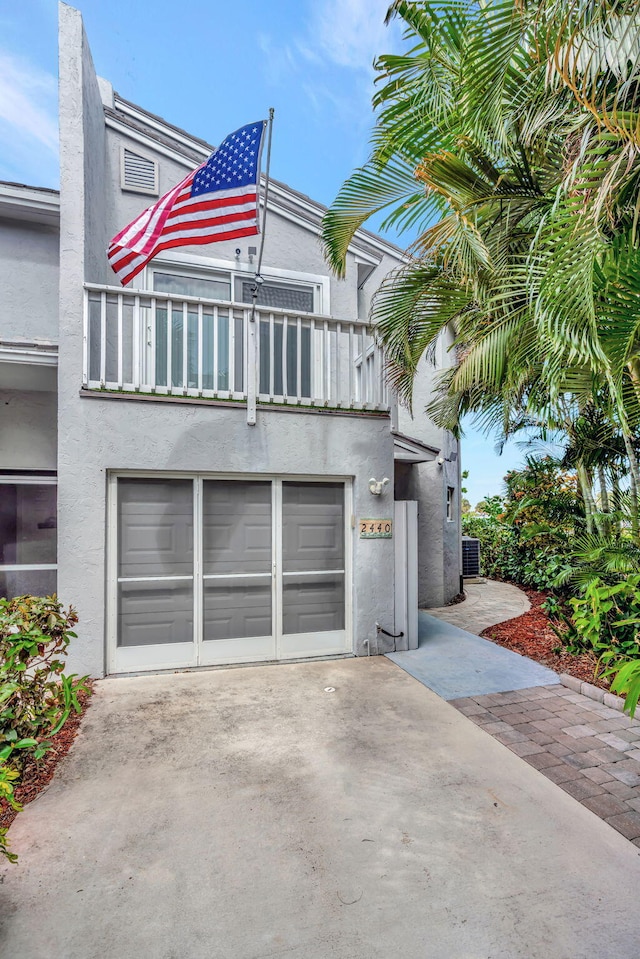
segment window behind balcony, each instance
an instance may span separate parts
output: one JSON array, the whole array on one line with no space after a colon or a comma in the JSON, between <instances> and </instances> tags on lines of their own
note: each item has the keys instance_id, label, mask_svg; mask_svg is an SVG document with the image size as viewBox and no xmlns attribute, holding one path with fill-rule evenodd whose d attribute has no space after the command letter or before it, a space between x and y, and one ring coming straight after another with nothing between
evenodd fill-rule
<instances>
[{"instance_id":1,"label":"window behind balcony","mask_svg":"<svg viewBox=\"0 0 640 959\"><path fill-rule=\"evenodd\" d=\"M157 303L156 310L155 349L156 384L160 386L195 388L198 383L198 306L187 305L186 316L179 299L183 297L196 297L211 300L252 304L253 279L236 275L233 287L231 273L172 267L150 270L152 288L177 298L172 304ZM313 371L311 359L313 339L310 320L304 315L315 313L317 306L314 287L309 284L268 279L260 287L256 305L261 308L258 322L259 342L259 393L265 396L298 396L302 399L310 398ZM204 309L202 337L202 386L207 390L243 392L245 383L245 350L242 315L237 311L219 306L214 320L211 309ZM186 335L187 376L184 382L184 339ZM279 313L269 317L268 308L287 312L287 320Z\"/></svg>"},{"instance_id":2,"label":"window behind balcony","mask_svg":"<svg viewBox=\"0 0 640 959\"><path fill-rule=\"evenodd\" d=\"M167 316L169 307L159 303L156 308L155 357L157 386L196 388L198 384L198 308L196 304L189 304L185 318L181 303L171 303L171 317ZM244 348L241 318L231 315L229 309L218 309L215 318L212 310L205 310L203 316L202 347L202 383L205 390L229 391L232 383L235 391L242 391L244 382ZM231 299L231 274L197 271L152 270L152 289L177 297L197 297L210 300L227 301ZM187 340L187 381L184 383L184 336ZM169 363L169 337L171 341L171 358ZM230 376L233 367L234 377Z\"/></svg>"},{"instance_id":3,"label":"window behind balcony","mask_svg":"<svg viewBox=\"0 0 640 959\"><path fill-rule=\"evenodd\" d=\"M302 312L309 313L314 313L314 292L313 287L304 285L266 282L259 287L257 299L257 305L262 306L276 308L298 313ZM241 291L240 300L245 303L252 303L252 297L253 281L243 279L240 284Z\"/></svg>"},{"instance_id":4,"label":"window behind balcony","mask_svg":"<svg viewBox=\"0 0 640 959\"><path fill-rule=\"evenodd\" d=\"M218 275L214 274L207 276L182 273L160 272L153 270L153 290L179 296L192 296L227 301L231 299L231 283L230 276L223 274Z\"/></svg>"},{"instance_id":5,"label":"window behind balcony","mask_svg":"<svg viewBox=\"0 0 640 959\"><path fill-rule=\"evenodd\" d=\"M257 306L285 310L290 315L287 319L286 342L284 318L278 314L271 320L264 309L261 314L259 332L260 338L259 393L271 396L297 396L306 399L311 397L311 326L308 320L297 322L299 315L314 312L314 288L309 285L268 281L261 284L257 295ZM242 303L252 303L253 281L243 279L237 282Z\"/></svg>"}]
</instances>

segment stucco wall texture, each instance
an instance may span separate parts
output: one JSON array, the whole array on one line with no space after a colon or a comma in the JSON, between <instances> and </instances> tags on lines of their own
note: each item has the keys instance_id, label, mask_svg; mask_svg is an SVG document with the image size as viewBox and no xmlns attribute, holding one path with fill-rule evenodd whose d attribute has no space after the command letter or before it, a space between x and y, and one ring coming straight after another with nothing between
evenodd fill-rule
<instances>
[{"instance_id":1,"label":"stucco wall texture","mask_svg":"<svg viewBox=\"0 0 640 959\"><path fill-rule=\"evenodd\" d=\"M57 459L57 398L55 393L40 391L8 390L0 390L0 470L55 470Z\"/></svg>"},{"instance_id":2,"label":"stucco wall texture","mask_svg":"<svg viewBox=\"0 0 640 959\"><path fill-rule=\"evenodd\" d=\"M13 220L0 220L0 289L2 293L2 339L19 342L29 342L42 341L56 343L58 335L58 304L59 244L58 233L55 228Z\"/></svg>"}]
</instances>

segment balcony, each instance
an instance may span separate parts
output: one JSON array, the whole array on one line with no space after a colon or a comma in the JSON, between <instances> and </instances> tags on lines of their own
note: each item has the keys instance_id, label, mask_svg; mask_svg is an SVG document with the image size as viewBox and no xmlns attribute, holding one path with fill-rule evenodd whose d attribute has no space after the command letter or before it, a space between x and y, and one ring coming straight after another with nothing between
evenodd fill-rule
<instances>
[{"instance_id":1,"label":"balcony","mask_svg":"<svg viewBox=\"0 0 640 959\"><path fill-rule=\"evenodd\" d=\"M246 406L248 422L254 422L256 405L267 404L310 410L389 412L389 397L383 374L383 356L366 322L357 320L342 321L310 313L298 314L279 309L257 307L253 321L249 305L145 291L127 291L109 286L89 285L85 286L83 384L86 390L222 401Z\"/></svg>"}]
</instances>

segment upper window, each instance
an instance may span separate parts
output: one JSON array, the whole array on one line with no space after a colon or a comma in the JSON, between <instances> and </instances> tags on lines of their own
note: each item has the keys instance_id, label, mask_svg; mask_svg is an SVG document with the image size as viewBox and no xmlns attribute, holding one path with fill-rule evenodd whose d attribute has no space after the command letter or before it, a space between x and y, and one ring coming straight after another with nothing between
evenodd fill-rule
<instances>
[{"instance_id":1,"label":"upper window","mask_svg":"<svg viewBox=\"0 0 640 959\"><path fill-rule=\"evenodd\" d=\"M158 163L154 160L136 153L125 147L121 149L121 189L157 196L159 191Z\"/></svg>"},{"instance_id":2,"label":"upper window","mask_svg":"<svg viewBox=\"0 0 640 959\"><path fill-rule=\"evenodd\" d=\"M251 305L254 280L250 267L236 263L175 253L175 257L163 255L152 262L146 269L146 288L180 298L193 297ZM280 269L267 270L267 275L259 286L257 305L267 309L281 310L292 315L326 313L329 308L329 278L307 274L288 273Z\"/></svg>"},{"instance_id":3,"label":"upper window","mask_svg":"<svg viewBox=\"0 0 640 959\"><path fill-rule=\"evenodd\" d=\"M212 273L204 274L162 271L154 270L152 272L152 285L154 290L178 296L190 296L229 301L231 297L231 281L229 275Z\"/></svg>"},{"instance_id":4,"label":"upper window","mask_svg":"<svg viewBox=\"0 0 640 959\"><path fill-rule=\"evenodd\" d=\"M278 283L269 281L262 284L259 289L257 300L258 305L295 312L303 312L310 313L314 312L314 292L313 287L307 285ZM252 303L253 280L243 279L237 281L240 288L239 301L245 303Z\"/></svg>"}]
</instances>

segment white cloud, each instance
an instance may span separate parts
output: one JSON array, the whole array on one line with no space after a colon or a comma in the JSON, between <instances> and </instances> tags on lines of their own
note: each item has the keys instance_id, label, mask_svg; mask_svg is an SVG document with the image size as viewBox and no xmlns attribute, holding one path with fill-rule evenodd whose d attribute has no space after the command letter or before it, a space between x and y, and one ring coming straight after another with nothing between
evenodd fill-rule
<instances>
[{"instance_id":1,"label":"white cloud","mask_svg":"<svg viewBox=\"0 0 640 959\"><path fill-rule=\"evenodd\" d=\"M327 59L340 66L369 71L375 58L390 48L389 28L385 27L384 19L391 0L322 0L313 4L308 41L309 46L319 48Z\"/></svg>"},{"instance_id":2,"label":"white cloud","mask_svg":"<svg viewBox=\"0 0 640 959\"><path fill-rule=\"evenodd\" d=\"M13 150L21 153L21 148L30 146L43 148L50 154L57 156L58 150L57 105L57 79L25 60L8 54L0 50L0 121L4 129L13 140Z\"/></svg>"}]
</instances>

